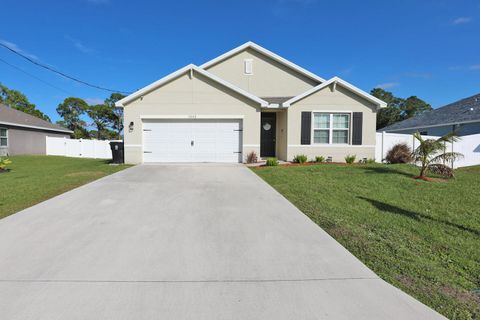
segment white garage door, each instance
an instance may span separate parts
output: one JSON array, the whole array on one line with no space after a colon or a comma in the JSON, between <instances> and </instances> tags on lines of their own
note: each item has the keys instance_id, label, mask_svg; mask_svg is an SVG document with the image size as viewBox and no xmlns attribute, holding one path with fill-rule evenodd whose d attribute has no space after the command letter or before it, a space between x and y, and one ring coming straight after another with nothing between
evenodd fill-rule
<instances>
[{"instance_id":1,"label":"white garage door","mask_svg":"<svg viewBox=\"0 0 480 320\"><path fill-rule=\"evenodd\" d=\"M144 162L241 162L242 158L241 150L242 142L241 120L231 119L205 120L207 119L184 120L174 119L167 119L163 120L143 120L143 150L144 154L143 158Z\"/></svg>"}]
</instances>

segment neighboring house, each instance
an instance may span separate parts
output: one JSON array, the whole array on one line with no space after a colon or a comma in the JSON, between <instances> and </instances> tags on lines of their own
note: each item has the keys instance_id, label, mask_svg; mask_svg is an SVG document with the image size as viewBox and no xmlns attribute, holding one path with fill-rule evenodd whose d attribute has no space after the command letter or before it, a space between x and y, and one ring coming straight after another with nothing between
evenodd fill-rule
<instances>
[{"instance_id":1,"label":"neighboring house","mask_svg":"<svg viewBox=\"0 0 480 320\"><path fill-rule=\"evenodd\" d=\"M418 132L425 135L442 136L455 130L459 136L476 134L480 134L480 94L472 96L433 110L380 129L379 131L383 131L395 133L403 133L408 134Z\"/></svg>"},{"instance_id":2,"label":"neighboring house","mask_svg":"<svg viewBox=\"0 0 480 320\"><path fill-rule=\"evenodd\" d=\"M41 154L46 154L46 136L57 137L65 137L69 138L72 131L57 125L17 110L0 104L0 155Z\"/></svg>"},{"instance_id":3,"label":"neighboring house","mask_svg":"<svg viewBox=\"0 0 480 320\"><path fill-rule=\"evenodd\" d=\"M189 65L143 88L119 101L116 106L124 107L124 122L125 162L130 163L155 162L243 162L252 150L262 157L277 157L282 160L292 160L296 154L305 154L310 159L318 155L329 157L334 161L343 161L346 154L356 154L358 159L375 157L376 114L379 109L386 106L384 102L336 77L326 80L253 43L248 42L200 66Z\"/></svg>"}]
</instances>

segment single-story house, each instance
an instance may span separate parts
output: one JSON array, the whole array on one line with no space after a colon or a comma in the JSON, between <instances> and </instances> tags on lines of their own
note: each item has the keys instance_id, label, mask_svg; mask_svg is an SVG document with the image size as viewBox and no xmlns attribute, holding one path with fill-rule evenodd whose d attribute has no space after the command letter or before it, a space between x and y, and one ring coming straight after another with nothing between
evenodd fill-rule
<instances>
[{"instance_id":1,"label":"single-story house","mask_svg":"<svg viewBox=\"0 0 480 320\"><path fill-rule=\"evenodd\" d=\"M159 162L244 162L249 153L254 152L261 157L274 157L289 161L299 154L306 154L309 159L318 156L331 157L333 161L344 161L345 155L354 154L359 158L375 158L376 115L379 108L387 106L384 102L337 77L326 80L307 70L252 42L248 42L199 66L190 64L118 101L116 105L124 108L124 124L125 162L130 163Z\"/></svg>"},{"instance_id":2,"label":"single-story house","mask_svg":"<svg viewBox=\"0 0 480 320\"><path fill-rule=\"evenodd\" d=\"M46 154L46 136L57 137L64 137L69 138L72 131L57 125L9 107L0 104L0 156L28 154Z\"/></svg>"},{"instance_id":3,"label":"single-story house","mask_svg":"<svg viewBox=\"0 0 480 320\"><path fill-rule=\"evenodd\" d=\"M480 94L472 96L422 114L391 125L381 129L379 131L410 134L418 131L423 135L441 136L454 131L460 136L476 134L480 134Z\"/></svg>"}]
</instances>

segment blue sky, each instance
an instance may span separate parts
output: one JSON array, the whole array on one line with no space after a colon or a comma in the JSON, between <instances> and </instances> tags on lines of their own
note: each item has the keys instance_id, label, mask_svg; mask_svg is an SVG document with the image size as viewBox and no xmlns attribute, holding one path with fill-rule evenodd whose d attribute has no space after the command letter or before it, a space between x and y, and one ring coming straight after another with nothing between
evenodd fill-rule
<instances>
[{"instance_id":1,"label":"blue sky","mask_svg":"<svg viewBox=\"0 0 480 320\"><path fill-rule=\"evenodd\" d=\"M436 107L480 92L480 1L415 0L409 1L322 1L318 0L206 1L56 0L2 0L2 12L0 40L41 62L88 82L119 90L134 91L190 63L200 64L250 40L325 78L329 78L336 75L367 91L376 86L381 86L401 97L417 95ZM33 103L55 121L59 119L54 108L68 96L78 96L92 103L101 101L110 94L62 78L32 65L0 47L0 58L51 84L54 88L0 62L0 82L25 93Z\"/></svg>"}]
</instances>

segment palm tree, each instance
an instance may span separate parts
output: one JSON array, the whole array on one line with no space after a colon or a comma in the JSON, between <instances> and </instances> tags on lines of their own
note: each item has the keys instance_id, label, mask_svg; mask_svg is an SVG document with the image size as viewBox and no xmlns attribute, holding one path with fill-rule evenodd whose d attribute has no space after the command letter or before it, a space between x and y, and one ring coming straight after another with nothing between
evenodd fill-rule
<instances>
[{"instance_id":1,"label":"palm tree","mask_svg":"<svg viewBox=\"0 0 480 320\"><path fill-rule=\"evenodd\" d=\"M452 132L437 139L424 139L418 131L413 135L419 142L420 144L413 152L414 161L421 164L421 166L419 178L425 178L427 172L439 166L441 162L452 162L457 159L458 159L464 156L460 153L454 152L445 152L445 145L447 142L452 143L458 141L459 139L456 133Z\"/></svg>"}]
</instances>

